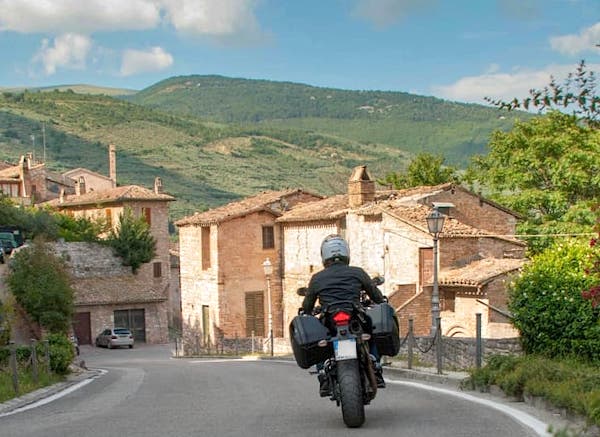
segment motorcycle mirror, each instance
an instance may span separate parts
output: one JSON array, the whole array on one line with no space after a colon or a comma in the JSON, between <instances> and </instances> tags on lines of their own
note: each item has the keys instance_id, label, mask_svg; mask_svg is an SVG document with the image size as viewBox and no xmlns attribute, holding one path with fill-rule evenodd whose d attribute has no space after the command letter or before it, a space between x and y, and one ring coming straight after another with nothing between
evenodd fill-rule
<instances>
[{"instance_id":1,"label":"motorcycle mirror","mask_svg":"<svg viewBox=\"0 0 600 437\"><path fill-rule=\"evenodd\" d=\"M306 296L308 289L307 287L301 287L297 289L297 294L300 296Z\"/></svg>"}]
</instances>

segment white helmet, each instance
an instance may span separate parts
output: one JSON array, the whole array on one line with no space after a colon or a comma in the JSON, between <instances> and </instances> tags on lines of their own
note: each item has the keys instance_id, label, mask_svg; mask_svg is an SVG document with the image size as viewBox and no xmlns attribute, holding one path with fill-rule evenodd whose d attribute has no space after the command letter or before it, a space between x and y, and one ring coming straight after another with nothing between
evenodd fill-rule
<instances>
[{"instance_id":1,"label":"white helmet","mask_svg":"<svg viewBox=\"0 0 600 437\"><path fill-rule=\"evenodd\" d=\"M326 237L321 244L321 254L323 265L326 266L330 264L334 261L338 260L346 264L349 264L350 257L348 243L339 235L333 234Z\"/></svg>"}]
</instances>

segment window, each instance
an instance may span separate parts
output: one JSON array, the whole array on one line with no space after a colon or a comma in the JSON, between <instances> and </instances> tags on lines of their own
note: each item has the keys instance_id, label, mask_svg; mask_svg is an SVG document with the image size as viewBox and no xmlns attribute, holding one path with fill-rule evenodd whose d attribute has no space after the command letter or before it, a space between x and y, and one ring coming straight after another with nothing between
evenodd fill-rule
<instances>
[{"instance_id":1,"label":"window","mask_svg":"<svg viewBox=\"0 0 600 437\"><path fill-rule=\"evenodd\" d=\"M421 288L427 284L430 284L433 280L433 248L419 248L419 280Z\"/></svg>"},{"instance_id":2,"label":"window","mask_svg":"<svg viewBox=\"0 0 600 437\"><path fill-rule=\"evenodd\" d=\"M272 226L263 226L262 229L262 237L263 249L271 249L275 247L274 240L274 227Z\"/></svg>"},{"instance_id":3,"label":"window","mask_svg":"<svg viewBox=\"0 0 600 437\"><path fill-rule=\"evenodd\" d=\"M211 267L210 240L210 227L202 227L201 236L201 256L202 270L206 270Z\"/></svg>"},{"instance_id":4,"label":"window","mask_svg":"<svg viewBox=\"0 0 600 437\"><path fill-rule=\"evenodd\" d=\"M153 264L154 278L158 278L162 277L162 266L161 262L156 262Z\"/></svg>"},{"instance_id":5,"label":"window","mask_svg":"<svg viewBox=\"0 0 600 437\"><path fill-rule=\"evenodd\" d=\"M112 221L112 211L111 209L107 209L105 210L105 214L106 222L108 227L112 227L113 222Z\"/></svg>"},{"instance_id":6,"label":"window","mask_svg":"<svg viewBox=\"0 0 600 437\"><path fill-rule=\"evenodd\" d=\"M142 215L148 225L151 225L151 208L142 208Z\"/></svg>"},{"instance_id":7,"label":"window","mask_svg":"<svg viewBox=\"0 0 600 437\"><path fill-rule=\"evenodd\" d=\"M263 337L265 333L264 324L264 306L263 291L258 291L256 292L247 292L245 295L246 321L246 336L249 337L253 336Z\"/></svg>"}]
</instances>

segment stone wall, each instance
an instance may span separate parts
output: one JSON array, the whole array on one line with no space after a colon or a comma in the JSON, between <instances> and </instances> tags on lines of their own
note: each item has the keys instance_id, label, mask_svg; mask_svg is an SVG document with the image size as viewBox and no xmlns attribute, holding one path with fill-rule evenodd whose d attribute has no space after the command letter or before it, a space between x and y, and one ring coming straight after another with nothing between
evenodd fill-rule
<instances>
[{"instance_id":1,"label":"stone wall","mask_svg":"<svg viewBox=\"0 0 600 437\"><path fill-rule=\"evenodd\" d=\"M166 277L154 278L152 273L152 262L143 265L138 274L133 274L130 267L123 266L121 258L113 253L112 248L96 243L74 242L70 243L59 242L53 243L55 252L67 262L72 280L72 286L75 292L75 312L80 313L90 312L90 328L92 341L103 328L114 326L114 310L144 309L146 343L166 343L168 339L168 302L169 276L168 267Z\"/></svg>"},{"instance_id":2,"label":"stone wall","mask_svg":"<svg viewBox=\"0 0 600 437\"><path fill-rule=\"evenodd\" d=\"M445 369L467 369L476 367L476 338L462 338L442 337L442 351L443 355L442 366ZM523 354L519 338L507 338L505 339L482 339L483 350L482 363L484 366L491 355L518 355ZM413 366L425 365L432 366L436 366L437 361L436 356L436 347L432 342L431 337L416 337L413 349ZM401 358L405 359L408 355L408 343L406 340L402 346L398 355L395 359Z\"/></svg>"}]
</instances>

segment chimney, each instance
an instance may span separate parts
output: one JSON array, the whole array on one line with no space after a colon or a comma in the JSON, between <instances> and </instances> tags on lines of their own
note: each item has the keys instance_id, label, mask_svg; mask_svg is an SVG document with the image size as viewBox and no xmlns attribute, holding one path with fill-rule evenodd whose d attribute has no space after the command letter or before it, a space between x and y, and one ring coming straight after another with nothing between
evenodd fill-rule
<instances>
[{"instance_id":1,"label":"chimney","mask_svg":"<svg viewBox=\"0 0 600 437\"><path fill-rule=\"evenodd\" d=\"M370 177L366 169L366 165L355 167L348 183L348 198L349 206L352 208L358 207L366 203L374 200L375 190L375 182Z\"/></svg>"},{"instance_id":2,"label":"chimney","mask_svg":"<svg viewBox=\"0 0 600 437\"><path fill-rule=\"evenodd\" d=\"M117 183L116 174L116 154L115 145L110 143L109 148L109 178L111 179L113 188L116 187Z\"/></svg>"},{"instance_id":3,"label":"chimney","mask_svg":"<svg viewBox=\"0 0 600 437\"><path fill-rule=\"evenodd\" d=\"M157 194L162 194L163 192L163 190L162 181L160 177L156 177L154 183L154 193Z\"/></svg>"},{"instance_id":4,"label":"chimney","mask_svg":"<svg viewBox=\"0 0 600 437\"><path fill-rule=\"evenodd\" d=\"M33 154L32 152L28 152L26 155L26 159L25 160L28 171L29 170L31 169L33 162Z\"/></svg>"},{"instance_id":5,"label":"chimney","mask_svg":"<svg viewBox=\"0 0 600 437\"><path fill-rule=\"evenodd\" d=\"M60 189L59 198L59 202L60 204L64 203L65 193L64 187Z\"/></svg>"},{"instance_id":6,"label":"chimney","mask_svg":"<svg viewBox=\"0 0 600 437\"><path fill-rule=\"evenodd\" d=\"M75 184L75 194L79 196L86 193L86 187L85 178L81 175L78 180Z\"/></svg>"}]
</instances>

